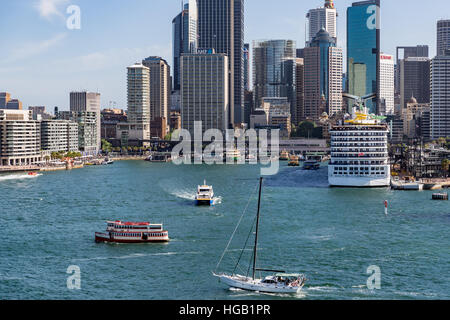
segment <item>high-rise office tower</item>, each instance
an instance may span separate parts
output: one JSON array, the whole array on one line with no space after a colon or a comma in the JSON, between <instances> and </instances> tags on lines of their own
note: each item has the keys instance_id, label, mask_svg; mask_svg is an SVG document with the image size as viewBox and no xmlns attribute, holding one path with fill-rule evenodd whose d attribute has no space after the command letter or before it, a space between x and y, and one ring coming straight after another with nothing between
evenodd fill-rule
<instances>
[{"instance_id":1,"label":"high-rise office tower","mask_svg":"<svg viewBox=\"0 0 450 320\"><path fill-rule=\"evenodd\" d=\"M294 125L297 125L305 118L304 113L304 58L297 58L296 61L296 109L292 116L292 121Z\"/></svg>"},{"instance_id":2,"label":"high-rise office tower","mask_svg":"<svg viewBox=\"0 0 450 320\"><path fill-rule=\"evenodd\" d=\"M251 90L250 83L250 44L246 43L244 46L244 53L243 51L244 59L244 89L245 91L249 91Z\"/></svg>"},{"instance_id":3,"label":"high-rise office tower","mask_svg":"<svg viewBox=\"0 0 450 320\"><path fill-rule=\"evenodd\" d=\"M149 57L142 61L143 65L149 68L150 74L149 90L150 96L150 116L152 122L160 118L164 118L166 123L166 127L169 127L171 97L170 68L167 62L160 57Z\"/></svg>"},{"instance_id":4,"label":"high-rise office tower","mask_svg":"<svg viewBox=\"0 0 450 320\"><path fill-rule=\"evenodd\" d=\"M183 11L175 17L172 22L173 30L173 90L180 90L180 63L181 55L185 53L195 53L198 43L198 17L197 0L189 0L183 4Z\"/></svg>"},{"instance_id":5,"label":"high-rise office tower","mask_svg":"<svg viewBox=\"0 0 450 320\"><path fill-rule=\"evenodd\" d=\"M305 48L304 71L304 117L309 119L318 120L323 112L327 112L330 116L341 111L343 106L342 99L342 79L343 57L343 52L341 48L336 47L336 38L331 37L325 29L321 29L310 43L309 47ZM321 109L325 100L324 110Z\"/></svg>"},{"instance_id":6,"label":"high-rise office tower","mask_svg":"<svg viewBox=\"0 0 450 320\"><path fill-rule=\"evenodd\" d=\"M400 61L399 69L400 75L400 103L402 108L405 108L407 103L411 97L415 97L419 104L430 103L430 59L423 57L409 57Z\"/></svg>"},{"instance_id":7,"label":"high-rise office tower","mask_svg":"<svg viewBox=\"0 0 450 320\"><path fill-rule=\"evenodd\" d=\"M229 112L229 124L240 123L244 116L244 110L243 106L244 102L244 60L243 56L244 44L244 0L198 0L198 4L199 48L207 49L214 48L216 53L221 53L226 54L229 58L229 73L230 71L229 84L230 105Z\"/></svg>"},{"instance_id":8,"label":"high-rise office tower","mask_svg":"<svg viewBox=\"0 0 450 320\"><path fill-rule=\"evenodd\" d=\"M0 92L0 109L6 109L6 107L8 103L11 99L11 97L10 93L4 92Z\"/></svg>"},{"instance_id":9,"label":"high-rise office tower","mask_svg":"<svg viewBox=\"0 0 450 320\"><path fill-rule=\"evenodd\" d=\"M371 113L377 113L379 108L378 103L379 88L380 40L380 0L370 0L353 3L347 10L347 45L348 93L358 96L363 96L371 94L376 94L376 98L365 102Z\"/></svg>"},{"instance_id":10,"label":"high-rise office tower","mask_svg":"<svg viewBox=\"0 0 450 320\"><path fill-rule=\"evenodd\" d=\"M450 20L441 20L437 22L437 55L443 55L445 50L450 49Z\"/></svg>"},{"instance_id":11,"label":"high-rise office tower","mask_svg":"<svg viewBox=\"0 0 450 320\"><path fill-rule=\"evenodd\" d=\"M337 38L337 11L334 5L333 0L326 0L324 6L324 7L309 10L306 17L307 17L308 34L307 39L307 46L321 29L325 29L329 33L332 38Z\"/></svg>"},{"instance_id":12,"label":"high-rise office tower","mask_svg":"<svg viewBox=\"0 0 450 320\"><path fill-rule=\"evenodd\" d=\"M255 108L259 108L263 97L287 97L292 107L295 106L295 70L296 48L295 41L291 40L270 40L266 41L253 41L253 84L254 90Z\"/></svg>"},{"instance_id":13,"label":"high-rise office tower","mask_svg":"<svg viewBox=\"0 0 450 320\"><path fill-rule=\"evenodd\" d=\"M97 134L96 136L97 150L98 152L101 148L101 97L100 93L88 92L85 91L81 92L70 92L70 111L75 112L95 112L96 130Z\"/></svg>"},{"instance_id":14,"label":"high-rise office tower","mask_svg":"<svg viewBox=\"0 0 450 320\"><path fill-rule=\"evenodd\" d=\"M395 93L400 95L400 61L407 58L412 57L424 57L429 58L429 45L418 45L416 46L404 46L396 48L396 55L395 78Z\"/></svg>"},{"instance_id":15,"label":"high-rise office tower","mask_svg":"<svg viewBox=\"0 0 450 320\"><path fill-rule=\"evenodd\" d=\"M394 114L394 99L395 95L394 80L394 70L395 66L394 61L394 57L391 55L381 53L380 58L380 72L379 70L380 78L380 93L379 91L380 99L380 114L386 115L390 115Z\"/></svg>"},{"instance_id":16,"label":"high-rise office tower","mask_svg":"<svg viewBox=\"0 0 450 320\"><path fill-rule=\"evenodd\" d=\"M215 129L224 130L228 129L228 113L229 101L228 88L229 66L228 57L224 54L216 54L213 52L202 54L183 54L181 62L181 124L182 128L188 130L194 138L194 126L196 121L202 121L203 132L209 129Z\"/></svg>"},{"instance_id":17,"label":"high-rise office tower","mask_svg":"<svg viewBox=\"0 0 450 320\"><path fill-rule=\"evenodd\" d=\"M437 139L441 137L450 137L450 49L448 49L440 52L443 53L432 59L431 66L431 139Z\"/></svg>"}]
</instances>

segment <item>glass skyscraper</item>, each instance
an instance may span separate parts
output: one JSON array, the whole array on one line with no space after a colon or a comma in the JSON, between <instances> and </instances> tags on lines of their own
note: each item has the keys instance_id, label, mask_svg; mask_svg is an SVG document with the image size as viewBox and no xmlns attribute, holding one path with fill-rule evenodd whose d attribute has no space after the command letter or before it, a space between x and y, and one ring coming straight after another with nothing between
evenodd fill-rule
<instances>
[{"instance_id":1,"label":"glass skyscraper","mask_svg":"<svg viewBox=\"0 0 450 320\"><path fill-rule=\"evenodd\" d=\"M379 109L379 75L380 53L380 0L371 0L353 3L347 10L347 43L348 93L357 96L364 96L376 93L377 97L366 102L366 105L369 109L371 113L378 113Z\"/></svg>"},{"instance_id":2,"label":"glass skyscraper","mask_svg":"<svg viewBox=\"0 0 450 320\"><path fill-rule=\"evenodd\" d=\"M197 0L190 0L184 4L182 12L174 18L172 22L173 28L173 90L180 90L180 67L181 55L184 53L193 53L197 50L198 32L198 19Z\"/></svg>"},{"instance_id":3,"label":"glass skyscraper","mask_svg":"<svg viewBox=\"0 0 450 320\"><path fill-rule=\"evenodd\" d=\"M221 53L226 54L229 58L230 82L229 86L230 102L229 114L230 124L239 123L243 121L244 115L244 46L244 0L198 0L198 10L199 48L204 49L209 49L214 48L216 53Z\"/></svg>"},{"instance_id":4,"label":"glass skyscraper","mask_svg":"<svg viewBox=\"0 0 450 320\"><path fill-rule=\"evenodd\" d=\"M255 103L257 109L261 104L262 98L267 97L287 97L292 106L296 105L296 100L295 88L296 82L295 75L296 67L295 63L296 55L296 43L292 40L271 40L267 41L253 41L253 80Z\"/></svg>"}]
</instances>

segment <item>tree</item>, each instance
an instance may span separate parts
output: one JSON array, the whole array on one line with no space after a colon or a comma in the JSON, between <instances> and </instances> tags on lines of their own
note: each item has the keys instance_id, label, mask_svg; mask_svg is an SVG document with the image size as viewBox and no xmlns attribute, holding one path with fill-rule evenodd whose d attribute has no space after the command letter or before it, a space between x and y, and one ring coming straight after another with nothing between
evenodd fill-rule
<instances>
[{"instance_id":1,"label":"tree","mask_svg":"<svg viewBox=\"0 0 450 320\"><path fill-rule=\"evenodd\" d=\"M112 151L112 144L107 141L108 140L103 139L101 140L102 146L102 150L104 153L108 153Z\"/></svg>"},{"instance_id":2,"label":"tree","mask_svg":"<svg viewBox=\"0 0 450 320\"><path fill-rule=\"evenodd\" d=\"M442 160L442 168L443 172L447 178L449 172L450 166L450 161L449 159L446 159Z\"/></svg>"}]
</instances>

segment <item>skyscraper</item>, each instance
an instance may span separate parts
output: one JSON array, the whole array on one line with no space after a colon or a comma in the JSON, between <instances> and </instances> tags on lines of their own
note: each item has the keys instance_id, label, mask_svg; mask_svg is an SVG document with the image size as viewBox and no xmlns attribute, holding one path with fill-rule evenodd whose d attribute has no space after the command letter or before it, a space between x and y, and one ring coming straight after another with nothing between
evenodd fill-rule
<instances>
[{"instance_id":1,"label":"skyscraper","mask_svg":"<svg viewBox=\"0 0 450 320\"><path fill-rule=\"evenodd\" d=\"M295 41L291 40L270 40L266 41L253 41L253 80L255 104L255 108L259 108L263 97L287 97L292 107L295 106L295 70L296 48Z\"/></svg>"},{"instance_id":2,"label":"skyscraper","mask_svg":"<svg viewBox=\"0 0 450 320\"><path fill-rule=\"evenodd\" d=\"M91 112L95 113L95 123L97 135L96 134L97 151L101 150L101 104L100 100L101 96L100 93L88 92L85 91L81 92L70 92L70 111L75 112Z\"/></svg>"},{"instance_id":3,"label":"skyscraper","mask_svg":"<svg viewBox=\"0 0 450 320\"><path fill-rule=\"evenodd\" d=\"M196 121L202 121L203 132L209 129L215 129L224 130L228 129L228 109L229 105L228 100L228 86L229 66L228 57L224 54L216 54L213 52L202 54L183 54L181 62L181 124L182 128L188 130L194 138L194 126Z\"/></svg>"},{"instance_id":4,"label":"skyscraper","mask_svg":"<svg viewBox=\"0 0 450 320\"><path fill-rule=\"evenodd\" d=\"M401 107L405 108L407 103L411 97L415 97L419 104L430 103L430 59L423 57L409 57L400 61L399 69L400 75L400 98Z\"/></svg>"},{"instance_id":5,"label":"skyscraper","mask_svg":"<svg viewBox=\"0 0 450 320\"><path fill-rule=\"evenodd\" d=\"M198 0L198 6L199 48L209 49L214 48L216 53L221 53L226 54L229 58L229 70L230 74L229 81L229 88L230 101L229 115L230 125L241 122L244 116L244 110L243 106L244 102L244 59L243 55L244 45L244 0Z\"/></svg>"},{"instance_id":6,"label":"skyscraper","mask_svg":"<svg viewBox=\"0 0 450 320\"><path fill-rule=\"evenodd\" d=\"M407 58L412 57L424 57L429 58L429 45L418 45L416 46L404 46L396 48L396 55L395 78L395 93L400 95L400 61Z\"/></svg>"},{"instance_id":7,"label":"skyscraper","mask_svg":"<svg viewBox=\"0 0 450 320\"><path fill-rule=\"evenodd\" d=\"M309 11L306 17L308 29L307 46L321 29L325 29L329 33L332 38L337 38L337 12L333 2L333 0L326 0L324 6L319 8L309 10Z\"/></svg>"},{"instance_id":8,"label":"skyscraper","mask_svg":"<svg viewBox=\"0 0 450 320\"><path fill-rule=\"evenodd\" d=\"M443 55L445 50L450 48L450 20L441 20L437 22L437 55Z\"/></svg>"},{"instance_id":9,"label":"skyscraper","mask_svg":"<svg viewBox=\"0 0 450 320\"><path fill-rule=\"evenodd\" d=\"M250 46L247 42L244 46L244 53L243 51L244 57L244 89L245 91L249 91L251 90L250 83Z\"/></svg>"},{"instance_id":10,"label":"skyscraper","mask_svg":"<svg viewBox=\"0 0 450 320\"><path fill-rule=\"evenodd\" d=\"M326 112L331 115L342 111L342 79L343 57L343 52L341 48L336 47L336 38L331 37L325 29L321 29L310 43L309 47L305 48L304 71L304 117L316 120L318 120L322 113ZM325 102L325 110L321 109L324 100Z\"/></svg>"},{"instance_id":11,"label":"skyscraper","mask_svg":"<svg viewBox=\"0 0 450 320\"><path fill-rule=\"evenodd\" d=\"M437 139L441 137L450 137L450 49L442 51L442 55L439 55L432 59L431 66L431 139Z\"/></svg>"},{"instance_id":12,"label":"skyscraper","mask_svg":"<svg viewBox=\"0 0 450 320\"><path fill-rule=\"evenodd\" d=\"M380 38L380 0L371 0L353 3L347 10L347 46L348 92L353 95L362 96L376 93L377 97L367 102L366 105L372 113L377 113L379 108L379 90Z\"/></svg>"},{"instance_id":13,"label":"skyscraper","mask_svg":"<svg viewBox=\"0 0 450 320\"><path fill-rule=\"evenodd\" d=\"M297 58L296 61L296 109L292 116L292 121L294 125L297 125L305 118L304 113L304 58Z\"/></svg>"},{"instance_id":14,"label":"skyscraper","mask_svg":"<svg viewBox=\"0 0 450 320\"><path fill-rule=\"evenodd\" d=\"M160 57L152 56L154 57L149 57L142 61L143 65L149 68L150 74L149 90L150 98L150 117L151 121L155 121L158 118L165 118L166 126L169 127L169 121L171 98L170 69L168 63Z\"/></svg>"},{"instance_id":15,"label":"skyscraper","mask_svg":"<svg viewBox=\"0 0 450 320\"><path fill-rule=\"evenodd\" d=\"M379 113L384 115L389 114L389 115L394 114L394 90L394 57L391 55L381 53L380 58L380 72L379 70L380 78L380 108Z\"/></svg>"},{"instance_id":16,"label":"skyscraper","mask_svg":"<svg viewBox=\"0 0 450 320\"><path fill-rule=\"evenodd\" d=\"M188 0L183 6L182 12L175 17L172 22L173 28L173 90L180 90L180 61L182 53L195 53L198 43L198 15L197 0Z\"/></svg>"}]
</instances>

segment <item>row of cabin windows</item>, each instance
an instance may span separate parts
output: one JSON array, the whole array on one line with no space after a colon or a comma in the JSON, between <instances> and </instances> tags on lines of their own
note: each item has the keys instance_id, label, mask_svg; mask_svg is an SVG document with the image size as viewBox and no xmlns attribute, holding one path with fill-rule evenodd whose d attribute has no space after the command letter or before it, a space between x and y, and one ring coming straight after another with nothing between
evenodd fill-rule
<instances>
[{"instance_id":1,"label":"row of cabin windows","mask_svg":"<svg viewBox=\"0 0 450 320\"><path fill-rule=\"evenodd\" d=\"M113 233L114 236L121 236L136 237L140 237L143 235L140 233ZM146 235L150 237L159 237L164 236L164 233L148 233L150 234L144 233L144 235Z\"/></svg>"}]
</instances>

